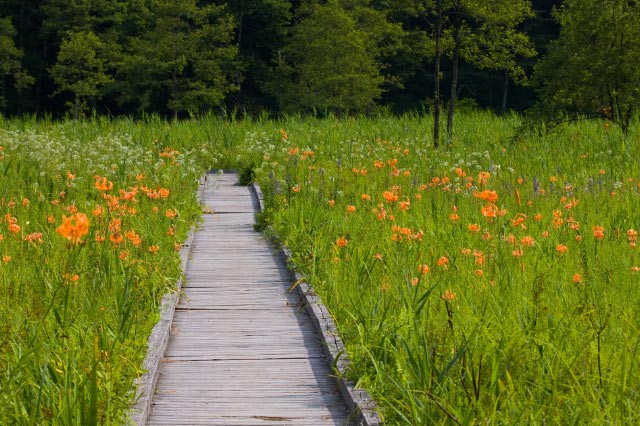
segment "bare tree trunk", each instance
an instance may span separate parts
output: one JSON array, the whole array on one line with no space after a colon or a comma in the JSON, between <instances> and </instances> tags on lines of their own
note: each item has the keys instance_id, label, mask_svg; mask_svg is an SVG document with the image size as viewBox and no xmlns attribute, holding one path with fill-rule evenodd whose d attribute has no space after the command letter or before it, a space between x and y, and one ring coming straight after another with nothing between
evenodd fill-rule
<instances>
[{"instance_id":1,"label":"bare tree trunk","mask_svg":"<svg viewBox=\"0 0 640 426\"><path fill-rule=\"evenodd\" d=\"M630 124L632 116L633 110L630 106L625 112L623 115L621 123L621 127L623 132L623 136L625 141L627 140Z\"/></svg>"},{"instance_id":2,"label":"bare tree trunk","mask_svg":"<svg viewBox=\"0 0 640 426\"><path fill-rule=\"evenodd\" d=\"M6 76L3 74L1 77L2 82L0 94L0 112L4 112L6 108L7 101L5 97L6 93Z\"/></svg>"},{"instance_id":3,"label":"bare tree trunk","mask_svg":"<svg viewBox=\"0 0 640 426\"><path fill-rule=\"evenodd\" d=\"M244 1L243 3L238 21L238 34L237 45L241 52L242 50L243 35L244 15ZM242 82L242 73L238 70L235 74L234 78L236 84L238 88L238 95L237 99L236 106L239 106L242 101L243 103Z\"/></svg>"},{"instance_id":4,"label":"bare tree trunk","mask_svg":"<svg viewBox=\"0 0 640 426\"><path fill-rule=\"evenodd\" d=\"M436 42L435 63L435 81L434 118L433 141L433 145L436 150L439 146L439 139L440 103L440 72L441 50L442 13L442 0L437 0L437 17L435 33Z\"/></svg>"},{"instance_id":5,"label":"bare tree trunk","mask_svg":"<svg viewBox=\"0 0 640 426\"><path fill-rule=\"evenodd\" d=\"M173 92L172 96L175 102L172 109L174 122L175 121L176 121L178 117L177 103L178 97L178 90L177 73L175 69L172 72L172 80Z\"/></svg>"},{"instance_id":6,"label":"bare tree trunk","mask_svg":"<svg viewBox=\"0 0 640 426\"><path fill-rule=\"evenodd\" d=\"M77 120L79 119L80 109L80 99L77 95L75 98L74 109L74 119Z\"/></svg>"},{"instance_id":7,"label":"bare tree trunk","mask_svg":"<svg viewBox=\"0 0 640 426\"><path fill-rule=\"evenodd\" d=\"M459 62L460 40L460 32L459 25L456 25L454 32L454 49L452 62L451 90L448 110L447 131L447 143L452 144L453 127L455 110L455 104L457 97L457 86Z\"/></svg>"},{"instance_id":8,"label":"bare tree trunk","mask_svg":"<svg viewBox=\"0 0 640 426\"><path fill-rule=\"evenodd\" d=\"M502 100L501 109L503 112L506 111L509 82L509 77L508 70L505 70L504 75L503 96Z\"/></svg>"}]
</instances>

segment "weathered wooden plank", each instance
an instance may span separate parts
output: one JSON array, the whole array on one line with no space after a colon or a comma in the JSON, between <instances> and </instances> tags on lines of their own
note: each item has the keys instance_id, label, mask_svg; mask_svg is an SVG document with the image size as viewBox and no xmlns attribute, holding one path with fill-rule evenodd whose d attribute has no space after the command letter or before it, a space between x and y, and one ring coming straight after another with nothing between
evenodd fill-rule
<instances>
[{"instance_id":1,"label":"weathered wooden plank","mask_svg":"<svg viewBox=\"0 0 640 426\"><path fill-rule=\"evenodd\" d=\"M271 425L318 426L331 425L340 425L343 423L335 422L331 416L307 417L259 416L219 416L207 415L201 418L191 417L186 423L184 417L169 417L153 424L162 425L175 426L184 425L197 426L201 425L212 426L248 426Z\"/></svg>"},{"instance_id":2,"label":"weathered wooden plank","mask_svg":"<svg viewBox=\"0 0 640 426\"><path fill-rule=\"evenodd\" d=\"M286 351L266 350L254 352L250 353L246 350L225 351L219 350L198 350L194 347L182 348L170 348L167 351L167 356L172 358L190 360L196 361L201 360L253 360L257 362L264 359L288 359L297 358L302 359L311 357L315 357L321 359L326 359L320 355L310 354L306 351L302 350L290 350Z\"/></svg>"},{"instance_id":3,"label":"weathered wooden plank","mask_svg":"<svg viewBox=\"0 0 640 426\"><path fill-rule=\"evenodd\" d=\"M291 273L270 244L253 229L255 203L249 190L235 185L235 176L224 175L206 176L204 198L206 215L191 246L191 255L171 329L171 336L162 363L148 425L282 425L337 425L350 424L346 407L339 393L312 323L302 307L298 295L286 291L291 285Z\"/></svg>"},{"instance_id":4,"label":"weathered wooden plank","mask_svg":"<svg viewBox=\"0 0 640 426\"><path fill-rule=\"evenodd\" d=\"M170 293L163 296L160 311L160 319L153 329L148 341L148 351L143 364L146 371L142 376L136 379L136 396L135 403L130 411L129 416L132 424L141 426L146 424L149 415L154 390L156 386L160 371L159 367L169 339L175 307L178 302L178 297L176 293ZM195 236L195 230L193 226L180 250L181 270L185 270L190 256L190 252ZM205 187L205 179L201 179L199 183L198 198L202 199ZM180 289L184 280L179 280L176 284L176 289Z\"/></svg>"},{"instance_id":5,"label":"weathered wooden plank","mask_svg":"<svg viewBox=\"0 0 640 426\"><path fill-rule=\"evenodd\" d=\"M267 342L272 341L285 342L278 339L288 339L297 342L304 340L314 344L317 337L311 329L301 330L290 327L281 326L268 328L256 323L253 329L246 327L239 328L233 327L201 326L203 327L186 327L182 324L174 325L171 330L171 335L180 335L184 337L188 337L192 340L203 339L212 334L216 334L216 339L211 341L231 342L234 339L249 343L253 340L261 339ZM287 333L287 337L278 336L274 336L274 331L284 334Z\"/></svg>"},{"instance_id":6,"label":"weathered wooden plank","mask_svg":"<svg viewBox=\"0 0 640 426\"><path fill-rule=\"evenodd\" d=\"M323 342L322 346L338 375L336 379L343 397L356 424L363 426L381 426L382 421L377 411L377 405L368 392L362 389L356 389L355 384L345 378L345 373L349 367L350 361L344 351L345 347L338 333L333 319L311 287L297 271L293 271L295 281L300 284L295 287L295 291L300 295L312 321L319 332ZM257 210L263 210L264 206L262 193L259 185L253 183L251 187L255 193L259 205ZM283 255L289 263L291 257L290 249L282 247Z\"/></svg>"},{"instance_id":7,"label":"weathered wooden plank","mask_svg":"<svg viewBox=\"0 0 640 426\"><path fill-rule=\"evenodd\" d=\"M231 298L225 299L217 299L213 298L199 303L196 300L184 301L179 305L180 311L201 309L205 310L216 310L241 309L246 310L250 315L251 313L266 311L280 311L283 306L273 306L275 302L274 299L269 299L243 302L241 301L236 301Z\"/></svg>"}]
</instances>

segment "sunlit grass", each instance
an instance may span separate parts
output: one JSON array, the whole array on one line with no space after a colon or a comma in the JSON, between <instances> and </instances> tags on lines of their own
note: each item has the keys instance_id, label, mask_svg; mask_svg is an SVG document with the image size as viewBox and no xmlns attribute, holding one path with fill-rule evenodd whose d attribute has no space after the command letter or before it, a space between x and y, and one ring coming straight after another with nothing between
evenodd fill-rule
<instances>
[{"instance_id":1,"label":"sunlit grass","mask_svg":"<svg viewBox=\"0 0 640 426\"><path fill-rule=\"evenodd\" d=\"M0 328L0 424L121 424L133 397L133 379L139 375L148 333L157 317L157 303L179 276L176 247L200 214L195 195L198 179L207 169L236 168L257 179L267 197L267 210L259 218L293 250L293 258L336 318L354 364L351 375L379 401L389 424L501 424L638 423L637 355L640 258L635 247L640 218L636 212L640 179L638 122L625 140L616 127L585 121L548 135L518 133L519 118L471 111L458 118L453 145L433 151L430 120L419 116L325 119L290 117L278 121L205 119L169 123L152 116L142 122L124 119L54 123L27 119L1 122L0 199ZM73 214L87 215L88 233L72 231L77 221L61 227Z\"/></svg>"},{"instance_id":2,"label":"sunlit grass","mask_svg":"<svg viewBox=\"0 0 640 426\"><path fill-rule=\"evenodd\" d=\"M0 424L54 424L81 425L122 423L133 398L133 379L141 374L141 363L146 351L146 338L157 317L157 307L163 292L170 291L180 274L176 251L187 232L200 215L194 190L205 167L187 144L171 145L152 130L145 138L110 129L112 123L35 123L11 122L1 132L2 158L0 162L0 254L2 258L0 265L0 337Z\"/></svg>"},{"instance_id":3,"label":"sunlit grass","mask_svg":"<svg viewBox=\"0 0 640 426\"><path fill-rule=\"evenodd\" d=\"M428 125L416 118L393 121L362 120L325 123L308 133L297 127L302 123L286 123L287 139L271 142L281 147L267 155L256 173L270 199L268 218L276 233L293 249L294 259L335 315L354 362L353 376L382 402L386 420L405 424L492 423L514 424L596 422L611 423L638 422L637 372L639 263L636 241L640 219L635 208L638 199L637 128L626 142L617 130L592 121L566 127L562 132L542 137L516 137L517 117L501 119L483 113L463 118L453 146L434 152L429 145Z\"/></svg>"}]
</instances>

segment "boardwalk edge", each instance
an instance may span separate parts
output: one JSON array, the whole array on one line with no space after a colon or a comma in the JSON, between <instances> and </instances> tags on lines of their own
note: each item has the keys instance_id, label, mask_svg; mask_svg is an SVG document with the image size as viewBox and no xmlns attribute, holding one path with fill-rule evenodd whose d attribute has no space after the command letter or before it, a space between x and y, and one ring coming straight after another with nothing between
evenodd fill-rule
<instances>
[{"instance_id":1,"label":"boardwalk edge","mask_svg":"<svg viewBox=\"0 0 640 426\"><path fill-rule=\"evenodd\" d=\"M167 347L175 309L179 299L179 294L184 280L180 278L177 282L175 291L165 294L162 299L160 309L160 318L154 327L148 339L148 347L147 354L143 363L144 374L135 380L136 391L135 404L129 411L128 416L130 424L138 426L146 425L150 412L152 397L156 387L160 369L159 367ZM193 226L183 244L179 253L181 261L181 270L184 275L191 252L192 244L195 236L196 226ZM198 202L202 202L206 179L206 175L199 180L198 193Z\"/></svg>"},{"instance_id":2,"label":"boardwalk edge","mask_svg":"<svg viewBox=\"0 0 640 426\"><path fill-rule=\"evenodd\" d=\"M336 370L335 378L349 411L353 415L358 426L379 426L383 424L377 410L377 405L375 401L367 391L355 388L355 383L346 379L346 372L350 364L345 347L332 317L327 309L301 274L293 269L296 284L295 288L303 302L315 328L323 340L323 347L329 362ZM264 198L259 185L255 182L250 185L258 201L260 211L264 211ZM276 241L287 261L287 265L291 265L291 252L287 247L281 246L280 242Z\"/></svg>"}]
</instances>

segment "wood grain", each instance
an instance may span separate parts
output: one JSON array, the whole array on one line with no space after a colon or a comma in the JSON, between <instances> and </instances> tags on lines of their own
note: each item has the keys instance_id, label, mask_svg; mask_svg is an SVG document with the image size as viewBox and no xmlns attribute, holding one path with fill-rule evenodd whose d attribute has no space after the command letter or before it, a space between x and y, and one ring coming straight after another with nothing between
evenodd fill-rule
<instances>
[{"instance_id":1,"label":"wood grain","mask_svg":"<svg viewBox=\"0 0 640 426\"><path fill-rule=\"evenodd\" d=\"M207 175L203 196L206 214L191 245L191 253L178 303L173 318L168 346L160 365L159 376L147 425L351 425L345 403L331 374L328 362L313 325L296 293L287 291L293 279L273 246L253 229L255 203L248 188L237 186L235 174Z\"/></svg>"}]
</instances>

